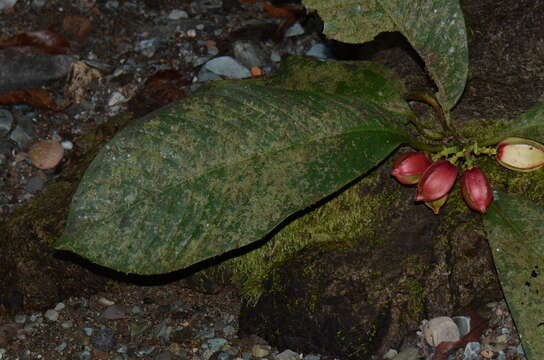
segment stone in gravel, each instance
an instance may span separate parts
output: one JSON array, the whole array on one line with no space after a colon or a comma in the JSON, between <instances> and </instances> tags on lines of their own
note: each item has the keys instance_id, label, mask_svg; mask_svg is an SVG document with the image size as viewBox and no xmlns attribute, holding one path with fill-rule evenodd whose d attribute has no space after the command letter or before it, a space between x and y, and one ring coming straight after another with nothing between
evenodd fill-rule
<instances>
[{"instance_id":1,"label":"stone in gravel","mask_svg":"<svg viewBox=\"0 0 544 360\"><path fill-rule=\"evenodd\" d=\"M64 155L64 148L58 142L49 140L41 140L34 144L29 151L28 155L33 165L41 169L50 169L55 167L61 160Z\"/></svg>"},{"instance_id":2,"label":"stone in gravel","mask_svg":"<svg viewBox=\"0 0 544 360\"><path fill-rule=\"evenodd\" d=\"M304 29L299 22L297 22L294 24L285 31L284 37L293 37L302 35L306 32L305 31Z\"/></svg>"},{"instance_id":3,"label":"stone in gravel","mask_svg":"<svg viewBox=\"0 0 544 360\"><path fill-rule=\"evenodd\" d=\"M92 336L93 330L93 328L86 327L84 328L83 329L83 330L86 336Z\"/></svg>"},{"instance_id":4,"label":"stone in gravel","mask_svg":"<svg viewBox=\"0 0 544 360\"><path fill-rule=\"evenodd\" d=\"M451 319L456 323L456 324L459 330L460 336L461 337L462 337L466 335L470 332L471 327L470 326L470 322L471 318L466 316L456 316Z\"/></svg>"},{"instance_id":5,"label":"stone in gravel","mask_svg":"<svg viewBox=\"0 0 544 360\"><path fill-rule=\"evenodd\" d=\"M255 344L257 345L253 345L252 350L252 355L258 358L264 357L270 354L271 350L271 346L267 345L259 344Z\"/></svg>"},{"instance_id":6,"label":"stone in gravel","mask_svg":"<svg viewBox=\"0 0 544 360\"><path fill-rule=\"evenodd\" d=\"M17 1L18 0L0 0L0 11L13 7Z\"/></svg>"},{"instance_id":7,"label":"stone in gravel","mask_svg":"<svg viewBox=\"0 0 544 360\"><path fill-rule=\"evenodd\" d=\"M220 352L219 354L218 352L216 359L219 360L229 360L231 357L232 356L225 352Z\"/></svg>"},{"instance_id":8,"label":"stone in gravel","mask_svg":"<svg viewBox=\"0 0 544 360\"><path fill-rule=\"evenodd\" d=\"M187 12L183 10L179 9L174 9L169 13L168 18L170 20L174 20L185 19L189 18L189 16Z\"/></svg>"},{"instance_id":9,"label":"stone in gravel","mask_svg":"<svg viewBox=\"0 0 544 360\"><path fill-rule=\"evenodd\" d=\"M59 353L63 352L66 348L68 343L64 342L60 344L56 347L55 346L55 351L59 352Z\"/></svg>"},{"instance_id":10,"label":"stone in gravel","mask_svg":"<svg viewBox=\"0 0 544 360\"><path fill-rule=\"evenodd\" d=\"M47 2L47 0L32 0L32 4L31 5L34 10L40 10L44 7Z\"/></svg>"},{"instance_id":11,"label":"stone in gravel","mask_svg":"<svg viewBox=\"0 0 544 360\"><path fill-rule=\"evenodd\" d=\"M107 327L102 326L96 335L92 337L91 342L96 348L103 351L107 351L111 350L115 347L116 343L116 335L113 330Z\"/></svg>"},{"instance_id":12,"label":"stone in gravel","mask_svg":"<svg viewBox=\"0 0 544 360\"><path fill-rule=\"evenodd\" d=\"M257 42L249 40L236 40L233 45L233 50L235 59L239 61L243 65L247 68L250 69L254 67L263 67L266 63L267 56L260 45Z\"/></svg>"},{"instance_id":13,"label":"stone in gravel","mask_svg":"<svg viewBox=\"0 0 544 360\"><path fill-rule=\"evenodd\" d=\"M333 57L331 49L326 45L322 43L318 43L314 45L306 52L305 56L315 57L321 59L331 59L335 58Z\"/></svg>"},{"instance_id":14,"label":"stone in gravel","mask_svg":"<svg viewBox=\"0 0 544 360\"><path fill-rule=\"evenodd\" d=\"M476 360L480 358L479 356L481 348L480 343L478 342L469 342L465 347L464 351L464 355L463 359L466 360Z\"/></svg>"},{"instance_id":15,"label":"stone in gravel","mask_svg":"<svg viewBox=\"0 0 544 360\"><path fill-rule=\"evenodd\" d=\"M20 149L26 149L32 142L33 138L33 134L29 133L28 129L25 129L23 126L19 125L11 132L9 139L13 141L17 144Z\"/></svg>"},{"instance_id":16,"label":"stone in gravel","mask_svg":"<svg viewBox=\"0 0 544 360\"><path fill-rule=\"evenodd\" d=\"M418 348L413 347L409 347L409 348L404 349L397 355L392 359L394 360L415 360L420 359L419 352Z\"/></svg>"},{"instance_id":17,"label":"stone in gravel","mask_svg":"<svg viewBox=\"0 0 544 360\"><path fill-rule=\"evenodd\" d=\"M128 99L121 93L117 91L115 91L110 97L108 101L108 106L113 107L113 106L121 104L127 101Z\"/></svg>"},{"instance_id":18,"label":"stone in gravel","mask_svg":"<svg viewBox=\"0 0 544 360\"><path fill-rule=\"evenodd\" d=\"M228 325L223 328L223 334L228 337L233 335L236 334L236 330L233 326L229 325Z\"/></svg>"},{"instance_id":19,"label":"stone in gravel","mask_svg":"<svg viewBox=\"0 0 544 360\"><path fill-rule=\"evenodd\" d=\"M44 317L50 321L54 322L58 320L59 314L56 310L52 309L50 309L45 312Z\"/></svg>"},{"instance_id":20,"label":"stone in gravel","mask_svg":"<svg viewBox=\"0 0 544 360\"><path fill-rule=\"evenodd\" d=\"M303 357L303 360L320 360L321 358L321 356L316 354L308 354Z\"/></svg>"},{"instance_id":21,"label":"stone in gravel","mask_svg":"<svg viewBox=\"0 0 544 360\"><path fill-rule=\"evenodd\" d=\"M26 315L16 315L14 319L15 323L20 324L24 324L26 321Z\"/></svg>"},{"instance_id":22,"label":"stone in gravel","mask_svg":"<svg viewBox=\"0 0 544 360\"><path fill-rule=\"evenodd\" d=\"M197 79L198 82L204 82L216 80L221 79L221 76L210 71L209 71L204 67L202 67L199 72Z\"/></svg>"},{"instance_id":23,"label":"stone in gravel","mask_svg":"<svg viewBox=\"0 0 544 360\"><path fill-rule=\"evenodd\" d=\"M114 304L106 308L103 312L101 316L106 319L111 320L116 320L121 319L125 317L126 313L123 307Z\"/></svg>"},{"instance_id":24,"label":"stone in gravel","mask_svg":"<svg viewBox=\"0 0 544 360\"><path fill-rule=\"evenodd\" d=\"M137 306L133 306L131 309L131 313L136 314L142 314L145 312L140 308L142 307Z\"/></svg>"},{"instance_id":25,"label":"stone in gravel","mask_svg":"<svg viewBox=\"0 0 544 360\"><path fill-rule=\"evenodd\" d=\"M98 303L105 306L110 306L114 304L115 304L115 302L110 300L103 297L101 297L100 299L99 297Z\"/></svg>"},{"instance_id":26,"label":"stone in gravel","mask_svg":"<svg viewBox=\"0 0 544 360\"><path fill-rule=\"evenodd\" d=\"M73 326L73 322L72 320L68 320L68 321L63 322L61 325L62 328L67 329L72 328Z\"/></svg>"},{"instance_id":27,"label":"stone in gravel","mask_svg":"<svg viewBox=\"0 0 544 360\"><path fill-rule=\"evenodd\" d=\"M61 142L61 146L66 150L72 150L73 148L73 143L71 141L67 140Z\"/></svg>"},{"instance_id":28,"label":"stone in gravel","mask_svg":"<svg viewBox=\"0 0 544 360\"><path fill-rule=\"evenodd\" d=\"M226 339L222 338L214 338L206 341L205 344L207 344L208 348L214 352L214 353L218 351L228 342Z\"/></svg>"},{"instance_id":29,"label":"stone in gravel","mask_svg":"<svg viewBox=\"0 0 544 360\"><path fill-rule=\"evenodd\" d=\"M66 306L64 303L60 302L59 303L58 302L54 308L54 310L58 311L62 311Z\"/></svg>"},{"instance_id":30,"label":"stone in gravel","mask_svg":"<svg viewBox=\"0 0 544 360\"><path fill-rule=\"evenodd\" d=\"M165 351L158 354L154 357L154 360L172 360L173 357L171 352L167 351Z\"/></svg>"},{"instance_id":31,"label":"stone in gravel","mask_svg":"<svg viewBox=\"0 0 544 360\"><path fill-rule=\"evenodd\" d=\"M298 360L299 358L299 354L289 349L287 349L282 352L276 355L275 358L277 360Z\"/></svg>"},{"instance_id":32,"label":"stone in gravel","mask_svg":"<svg viewBox=\"0 0 544 360\"><path fill-rule=\"evenodd\" d=\"M168 318L163 320L159 326L157 331L156 332L156 337L160 339L161 341L167 343L173 330L173 327L168 324L172 321Z\"/></svg>"},{"instance_id":33,"label":"stone in gravel","mask_svg":"<svg viewBox=\"0 0 544 360\"><path fill-rule=\"evenodd\" d=\"M44 179L40 176L33 176L28 182L25 186L25 190L30 193L34 194L40 191L43 187L45 183L45 179Z\"/></svg>"},{"instance_id":34,"label":"stone in gravel","mask_svg":"<svg viewBox=\"0 0 544 360\"><path fill-rule=\"evenodd\" d=\"M281 55L276 51L272 51L271 55L270 56L271 61L276 62L280 62L281 60Z\"/></svg>"},{"instance_id":35,"label":"stone in gravel","mask_svg":"<svg viewBox=\"0 0 544 360\"><path fill-rule=\"evenodd\" d=\"M398 351L394 349L390 349L383 355L383 359L393 359L397 354L398 356Z\"/></svg>"},{"instance_id":36,"label":"stone in gravel","mask_svg":"<svg viewBox=\"0 0 544 360\"><path fill-rule=\"evenodd\" d=\"M13 115L9 111L4 109L0 109L0 136L4 136L8 134L13 124Z\"/></svg>"},{"instance_id":37,"label":"stone in gravel","mask_svg":"<svg viewBox=\"0 0 544 360\"><path fill-rule=\"evenodd\" d=\"M204 66L204 68L218 75L224 76L231 79L239 79L252 77L250 71L233 58L228 56L222 56L209 60Z\"/></svg>"},{"instance_id":38,"label":"stone in gravel","mask_svg":"<svg viewBox=\"0 0 544 360\"><path fill-rule=\"evenodd\" d=\"M438 346L441 342L446 341L454 342L460 340L460 335L458 327L452 319L443 315L442 317L437 317L430 320L423 325L423 335L428 344L432 346Z\"/></svg>"},{"instance_id":39,"label":"stone in gravel","mask_svg":"<svg viewBox=\"0 0 544 360\"><path fill-rule=\"evenodd\" d=\"M138 43L137 48L138 51L145 56L149 58L153 57L153 56L157 50L160 44L160 39L158 38L150 38L152 39L148 39L142 40Z\"/></svg>"}]
</instances>

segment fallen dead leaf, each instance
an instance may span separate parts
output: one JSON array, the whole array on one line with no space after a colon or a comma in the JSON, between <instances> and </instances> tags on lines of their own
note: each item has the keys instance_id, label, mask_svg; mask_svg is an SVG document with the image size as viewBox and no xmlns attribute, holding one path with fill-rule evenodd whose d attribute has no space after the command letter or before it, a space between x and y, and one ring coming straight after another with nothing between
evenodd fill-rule
<instances>
[{"instance_id":1,"label":"fallen dead leaf","mask_svg":"<svg viewBox=\"0 0 544 360\"><path fill-rule=\"evenodd\" d=\"M39 31L23 32L12 37L0 39L0 49L10 48L20 50L18 51L53 54L65 54L69 52L69 43L65 38L58 34L48 30L41 30Z\"/></svg>"},{"instance_id":2,"label":"fallen dead leaf","mask_svg":"<svg viewBox=\"0 0 544 360\"><path fill-rule=\"evenodd\" d=\"M87 18L80 16L66 16L63 20L62 29L70 36L76 37L82 39L86 37L90 31L92 26L91 21Z\"/></svg>"},{"instance_id":3,"label":"fallen dead leaf","mask_svg":"<svg viewBox=\"0 0 544 360\"><path fill-rule=\"evenodd\" d=\"M34 107L38 107L45 108L49 109L53 111L59 111L62 109L56 105L52 94L44 89L36 88L31 89L26 89L16 90L0 94L0 104L25 104Z\"/></svg>"},{"instance_id":4,"label":"fallen dead leaf","mask_svg":"<svg viewBox=\"0 0 544 360\"><path fill-rule=\"evenodd\" d=\"M76 61L71 64L71 72L69 77L68 82L64 89L64 93L66 98L78 104L82 101L87 90L89 85L95 80L101 78L101 73L97 70L91 67L80 61Z\"/></svg>"}]
</instances>

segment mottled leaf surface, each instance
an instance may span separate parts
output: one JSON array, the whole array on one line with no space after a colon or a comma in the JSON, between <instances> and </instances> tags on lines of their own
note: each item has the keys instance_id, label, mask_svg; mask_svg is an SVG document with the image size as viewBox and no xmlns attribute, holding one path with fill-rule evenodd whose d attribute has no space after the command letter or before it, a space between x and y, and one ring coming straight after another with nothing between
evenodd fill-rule
<instances>
[{"instance_id":1,"label":"mottled leaf surface","mask_svg":"<svg viewBox=\"0 0 544 360\"><path fill-rule=\"evenodd\" d=\"M520 333L524 349L529 359L539 359L544 352L544 289L544 208L538 206L534 203L515 196L500 192L484 218L484 223L494 260L506 299L517 327Z\"/></svg>"},{"instance_id":2,"label":"mottled leaf surface","mask_svg":"<svg viewBox=\"0 0 544 360\"><path fill-rule=\"evenodd\" d=\"M288 216L313 204L374 167L407 138L394 124L407 122L406 114L390 111L390 99L384 98L380 103L358 97L270 88L239 82L223 82L198 92L191 98L159 111L124 129L99 153L86 172L74 197L64 235L55 244L56 248L73 251L97 263L120 271L144 274L154 274L174 271L247 244L263 237Z\"/></svg>"},{"instance_id":3,"label":"mottled leaf surface","mask_svg":"<svg viewBox=\"0 0 544 360\"><path fill-rule=\"evenodd\" d=\"M458 101L465 87L468 71L468 50L464 18L458 0L371 0L367 1L355 0L302 0L306 7L310 9L316 9L324 22L324 33L331 38L344 42L355 43L363 43L371 40L381 32L398 31L404 35L425 62L428 71L438 87L437 97L442 106L447 110L451 109Z\"/></svg>"},{"instance_id":4,"label":"mottled leaf surface","mask_svg":"<svg viewBox=\"0 0 544 360\"><path fill-rule=\"evenodd\" d=\"M528 138L540 142L544 142L544 103L539 103L524 114L515 119L509 121L507 127L499 132L503 135L500 134L497 140L511 136L516 136Z\"/></svg>"}]
</instances>

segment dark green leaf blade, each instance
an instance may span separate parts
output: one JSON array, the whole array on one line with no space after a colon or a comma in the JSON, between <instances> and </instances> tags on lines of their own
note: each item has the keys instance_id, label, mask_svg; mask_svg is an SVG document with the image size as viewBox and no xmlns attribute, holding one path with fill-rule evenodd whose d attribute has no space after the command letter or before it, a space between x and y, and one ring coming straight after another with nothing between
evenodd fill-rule
<instances>
[{"instance_id":1,"label":"dark green leaf blade","mask_svg":"<svg viewBox=\"0 0 544 360\"><path fill-rule=\"evenodd\" d=\"M120 271L144 274L154 274L174 271L247 244L264 236L288 216L312 204L335 191L378 164L400 144L407 140L406 135L393 126L397 122L406 123L406 114L392 112L373 102L351 97L331 94L291 91L237 83L225 83L201 91L191 98L121 131L99 154L87 171L75 195L64 235L56 242L55 247L76 252L94 262Z\"/></svg>"},{"instance_id":2,"label":"dark green leaf blade","mask_svg":"<svg viewBox=\"0 0 544 360\"><path fill-rule=\"evenodd\" d=\"M542 292L544 288L544 209L532 202L498 191L495 201L484 218L484 224L488 237L489 242L504 293L522 340L523 346L528 359L537 359L544 351L544 325L544 300Z\"/></svg>"},{"instance_id":3,"label":"dark green leaf blade","mask_svg":"<svg viewBox=\"0 0 544 360\"><path fill-rule=\"evenodd\" d=\"M464 90L468 74L468 49L464 18L458 0L416 0L412 1L398 0L372 0L363 2L358 0L304 0L304 4L311 9L316 9L324 22L324 32L327 36L343 42L360 43L370 41L381 32L398 31L403 34L425 62L428 71L437 85L438 89L437 98L446 111L450 110L456 104Z\"/></svg>"},{"instance_id":4,"label":"dark green leaf blade","mask_svg":"<svg viewBox=\"0 0 544 360\"><path fill-rule=\"evenodd\" d=\"M497 141L510 136L515 136L527 138L544 143L544 102L536 105L528 111L515 119L509 121L505 129L501 130L499 135Z\"/></svg>"}]
</instances>

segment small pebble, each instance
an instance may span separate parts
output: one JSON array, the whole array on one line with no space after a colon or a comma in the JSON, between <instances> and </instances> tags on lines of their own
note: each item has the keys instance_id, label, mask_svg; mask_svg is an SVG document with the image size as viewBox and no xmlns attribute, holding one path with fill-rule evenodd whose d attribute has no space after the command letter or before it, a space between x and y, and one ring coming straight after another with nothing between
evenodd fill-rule
<instances>
[{"instance_id":1,"label":"small pebble","mask_svg":"<svg viewBox=\"0 0 544 360\"><path fill-rule=\"evenodd\" d=\"M178 9L174 9L169 13L168 18L170 20L174 20L185 19L189 18L189 16L187 12L183 10Z\"/></svg>"},{"instance_id":2,"label":"small pebble","mask_svg":"<svg viewBox=\"0 0 544 360\"><path fill-rule=\"evenodd\" d=\"M4 109L0 109L0 136L4 136L8 134L13 124L13 115L9 111Z\"/></svg>"},{"instance_id":3,"label":"small pebble","mask_svg":"<svg viewBox=\"0 0 544 360\"><path fill-rule=\"evenodd\" d=\"M71 141L67 140L61 142L61 146L66 150L72 150L73 148L73 143Z\"/></svg>"},{"instance_id":4,"label":"small pebble","mask_svg":"<svg viewBox=\"0 0 544 360\"><path fill-rule=\"evenodd\" d=\"M33 165L41 169L50 169L55 167L61 160L64 155L64 149L58 142L49 140L41 140L34 144L29 151L28 155Z\"/></svg>"},{"instance_id":5,"label":"small pebble","mask_svg":"<svg viewBox=\"0 0 544 360\"><path fill-rule=\"evenodd\" d=\"M252 355L258 358L261 358L266 356L270 354L271 350L271 346L268 345L256 344L257 345L253 345L251 353L252 353Z\"/></svg>"},{"instance_id":6,"label":"small pebble","mask_svg":"<svg viewBox=\"0 0 544 360\"><path fill-rule=\"evenodd\" d=\"M441 342L446 341L458 341L460 338L459 330L457 326L453 320L448 317L443 316L434 318L425 323L423 327L423 334L428 344L432 346L438 346Z\"/></svg>"},{"instance_id":7,"label":"small pebble","mask_svg":"<svg viewBox=\"0 0 544 360\"><path fill-rule=\"evenodd\" d=\"M92 337L91 341L94 346L98 349L103 351L107 351L111 350L115 347L116 343L116 336L112 329L102 326L97 334Z\"/></svg>"},{"instance_id":8,"label":"small pebble","mask_svg":"<svg viewBox=\"0 0 544 360\"><path fill-rule=\"evenodd\" d=\"M116 303L112 301L103 297L101 297L100 299L99 297L98 303L105 306L110 306Z\"/></svg>"},{"instance_id":9,"label":"small pebble","mask_svg":"<svg viewBox=\"0 0 544 360\"><path fill-rule=\"evenodd\" d=\"M299 358L299 354L289 349L287 349L277 355L275 357L276 360L298 360Z\"/></svg>"},{"instance_id":10,"label":"small pebble","mask_svg":"<svg viewBox=\"0 0 544 360\"><path fill-rule=\"evenodd\" d=\"M110 320L116 320L124 318L126 314L124 309L120 306L115 304L108 307L103 311L102 316L104 318Z\"/></svg>"},{"instance_id":11,"label":"small pebble","mask_svg":"<svg viewBox=\"0 0 544 360\"><path fill-rule=\"evenodd\" d=\"M59 316L59 313L53 309L50 309L45 312L44 317L50 321L54 322L58 320Z\"/></svg>"},{"instance_id":12,"label":"small pebble","mask_svg":"<svg viewBox=\"0 0 544 360\"><path fill-rule=\"evenodd\" d=\"M16 315L14 319L15 323L22 324L24 324L26 320L26 315Z\"/></svg>"}]
</instances>

